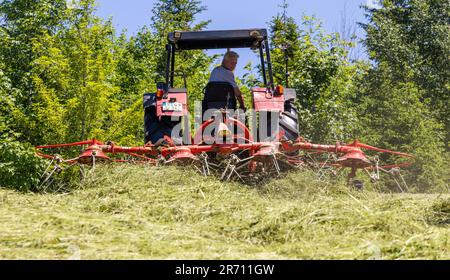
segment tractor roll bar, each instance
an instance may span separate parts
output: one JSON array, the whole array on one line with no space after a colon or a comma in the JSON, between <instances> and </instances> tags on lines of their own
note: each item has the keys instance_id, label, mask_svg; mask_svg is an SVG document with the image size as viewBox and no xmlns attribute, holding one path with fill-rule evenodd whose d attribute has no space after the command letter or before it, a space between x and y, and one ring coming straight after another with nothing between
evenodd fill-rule
<instances>
[{"instance_id":1,"label":"tractor roll bar","mask_svg":"<svg viewBox=\"0 0 450 280\"><path fill-rule=\"evenodd\" d=\"M270 90L274 90L274 83L271 58L268 38L266 29L260 28L253 29L231 30L201 31L175 31L168 34L168 43L166 47L167 53L166 78L166 84L173 88L173 75L175 67L175 55L176 51L201 49L249 48L254 49L259 48L264 85ZM265 59L264 56L264 48L265 50Z\"/></svg>"}]
</instances>

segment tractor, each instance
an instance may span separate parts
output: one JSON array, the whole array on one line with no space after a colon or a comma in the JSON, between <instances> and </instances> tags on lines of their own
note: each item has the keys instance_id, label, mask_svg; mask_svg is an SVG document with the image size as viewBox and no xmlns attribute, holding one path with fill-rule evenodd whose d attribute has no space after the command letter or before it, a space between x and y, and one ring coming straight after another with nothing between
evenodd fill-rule
<instances>
[{"instance_id":1,"label":"tractor","mask_svg":"<svg viewBox=\"0 0 450 280\"><path fill-rule=\"evenodd\" d=\"M246 133L242 137L252 136L252 139L243 138L247 141L265 141L276 133L282 133L287 140L296 140L299 136L297 111L295 105L296 93L294 89L283 88L282 86L274 86L272 68L268 43L267 33L266 29L249 29L247 30L176 32L169 33L166 47L167 53L167 60L165 74L165 82L158 83L157 92L144 94L145 124L145 143L164 143L164 137L170 137L172 141L178 145L195 143L200 145L203 136L204 130L210 125L220 126L221 122L213 122L210 115L215 113L211 110L223 110L228 117L221 120L237 127L239 131ZM191 138L188 124L184 126L182 135L176 135L179 130L183 119L187 120L190 114L187 102L188 96L186 85L182 88L174 88L176 53L186 50L202 49L229 49L232 48L244 48L259 49L263 82L263 87L255 87L251 89L252 106L252 112L257 113L262 121L258 123L256 129L251 133L236 111L236 99L231 85L224 82L210 82L205 86L201 109L202 115L197 118L204 122L201 125L202 131L197 131ZM209 109L211 114L205 114ZM244 112L240 112L242 118Z\"/></svg>"},{"instance_id":2,"label":"tractor","mask_svg":"<svg viewBox=\"0 0 450 280\"><path fill-rule=\"evenodd\" d=\"M165 81L157 83L156 92L143 94L145 136L143 146L137 147L126 147L117 145L110 141L104 143L95 139L73 143L37 146L38 155L52 160L53 164L44 178L48 179L56 168L62 169L61 165L94 165L99 162L129 162L155 165L172 164L194 167L206 176L214 174L225 180L258 180L262 177L275 177L287 170L314 167L321 175L324 169L342 170L349 169L348 180L357 188L361 188L361 181L354 179L358 169L364 170L374 180L379 179L380 172L393 174L401 167L409 166L412 162L382 164L377 155L369 158L363 150L393 155L403 158L413 158L412 155L369 146L356 140L348 144L323 145L310 143L300 135L296 102L297 95L294 89L274 84L267 29L261 28L253 29L206 31L176 31L169 33L166 47L167 57L165 68ZM175 76L181 76L176 70L177 53L189 50L230 49L249 48L259 52L262 85L251 88L251 98L252 108L246 111L236 108L236 100L232 86L225 82L210 82L205 85L201 106L194 106L188 103L189 92L184 78L184 87L174 87ZM67 160L42 152L42 150L75 146L83 146L83 152L74 159ZM193 107L200 107L195 109L195 129L191 132L190 118ZM320 161L325 156L326 160Z\"/></svg>"}]
</instances>

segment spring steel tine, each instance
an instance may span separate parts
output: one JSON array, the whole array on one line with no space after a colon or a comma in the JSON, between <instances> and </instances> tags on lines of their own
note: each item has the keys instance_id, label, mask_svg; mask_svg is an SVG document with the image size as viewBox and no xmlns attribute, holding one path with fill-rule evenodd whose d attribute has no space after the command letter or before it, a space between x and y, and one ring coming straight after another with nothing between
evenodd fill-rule
<instances>
[{"instance_id":1,"label":"spring steel tine","mask_svg":"<svg viewBox=\"0 0 450 280\"><path fill-rule=\"evenodd\" d=\"M219 168L220 166L220 165L210 162L209 165L215 168Z\"/></svg>"},{"instance_id":2,"label":"spring steel tine","mask_svg":"<svg viewBox=\"0 0 450 280\"><path fill-rule=\"evenodd\" d=\"M91 168L92 172L95 168L95 156L93 153L92 158L92 170Z\"/></svg>"},{"instance_id":3,"label":"spring steel tine","mask_svg":"<svg viewBox=\"0 0 450 280\"><path fill-rule=\"evenodd\" d=\"M75 162L75 163L72 164L68 166L63 169L61 169L61 173L63 171L65 171L71 168L76 165L77 165L79 164ZM62 190L64 186L63 184L60 184L58 188L55 192L58 192Z\"/></svg>"},{"instance_id":4,"label":"spring steel tine","mask_svg":"<svg viewBox=\"0 0 450 280\"><path fill-rule=\"evenodd\" d=\"M242 162L249 161L254 158L254 156L250 156L250 157L242 159L239 159L239 162Z\"/></svg>"},{"instance_id":5,"label":"spring steel tine","mask_svg":"<svg viewBox=\"0 0 450 280\"><path fill-rule=\"evenodd\" d=\"M395 175L398 171L398 169L394 168L390 169L392 170L386 171L386 172L391 175L394 180L396 183L399 190L403 193L404 193L404 191L400 184L395 176Z\"/></svg>"},{"instance_id":6,"label":"spring steel tine","mask_svg":"<svg viewBox=\"0 0 450 280\"><path fill-rule=\"evenodd\" d=\"M405 187L408 192L409 192L409 188L405 180L404 179L404 178L400 172L400 170L398 170L398 173L401 179L404 184Z\"/></svg>"},{"instance_id":7,"label":"spring steel tine","mask_svg":"<svg viewBox=\"0 0 450 280\"><path fill-rule=\"evenodd\" d=\"M210 172L208 160L208 156L207 154L203 152L200 156L199 156L202 161L203 159L203 164L202 166L204 170L205 176L209 176L210 174Z\"/></svg>"},{"instance_id":8,"label":"spring steel tine","mask_svg":"<svg viewBox=\"0 0 450 280\"><path fill-rule=\"evenodd\" d=\"M377 155L374 159L376 163L376 174L375 172L376 176L377 181L378 180L380 179L379 166L379 158Z\"/></svg>"},{"instance_id":9,"label":"spring steel tine","mask_svg":"<svg viewBox=\"0 0 450 280\"><path fill-rule=\"evenodd\" d=\"M52 171L51 171L45 179L39 186L40 189L44 184L46 184L48 181L58 169L61 169L59 165L56 164Z\"/></svg>"},{"instance_id":10,"label":"spring steel tine","mask_svg":"<svg viewBox=\"0 0 450 280\"><path fill-rule=\"evenodd\" d=\"M318 162L319 166L318 165L319 170L317 172L317 176L319 176L319 180L321 180L326 174L324 170L324 168L332 156L329 154L327 157L327 158L323 164L319 163Z\"/></svg>"},{"instance_id":11,"label":"spring steel tine","mask_svg":"<svg viewBox=\"0 0 450 280\"><path fill-rule=\"evenodd\" d=\"M205 176L203 177L207 177L208 176L207 171L204 165L202 163L202 170L201 173ZM198 167L196 165L195 167L200 171Z\"/></svg>"},{"instance_id":12,"label":"spring steel tine","mask_svg":"<svg viewBox=\"0 0 450 280\"><path fill-rule=\"evenodd\" d=\"M48 187L53 183L54 179L53 177L52 179L47 182L44 187L42 191L46 194L47 192Z\"/></svg>"},{"instance_id":13,"label":"spring steel tine","mask_svg":"<svg viewBox=\"0 0 450 280\"><path fill-rule=\"evenodd\" d=\"M47 182L56 170L58 167L58 165L55 165L52 170L53 171L49 172L45 171L45 174L47 174L46 178L43 181L40 186L41 186Z\"/></svg>"},{"instance_id":14,"label":"spring steel tine","mask_svg":"<svg viewBox=\"0 0 450 280\"><path fill-rule=\"evenodd\" d=\"M390 174L391 173L393 177L395 174L399 176L406 190L409 191L409 188L406 182L401 174L400 169L401 168L393 168L390 170Z\"/></svg>"},{"instance_id":15,"label":"spring steel tine","mask_svg":"<svg viewBox=\"0 0 450 280\"><path fill-rule=\"evenodd\" d=\"M55 158L53 158L48 165L42 174L40 178L41 179L46 175L49 168L52 164L53 163Z\"/></svg>"},{"instance_id":16,"label":"spring steel tine","mask_svg":"<svg viewBox=\"0 0 450 280\"><path fill-rule=\"evenodd\" d=\"M397 185L399 189L403 194L404 192L404 191L397 180L393 174L392 173L393 177L393 178Z\"/></svg>"},{"instance_id":17,"label":"spring steel tine","mask_svg":"<svg viewBox=\"0 0 450 280\"><path fill-rule=\"evenodd\" d=\"M372 181L376 181L377 180L376 175L376 174L372 172L371 174L367 168L365 168L363 169Z\"/></svg>"},{"instance_id":18,"label":"spring steel tine","mask_svg":"<svg viewBox=\"0 0 450 280\"><path fill-rule=\"evenodd\" d=\"M221 180L223 180L224 179L230 165L230 162L228 162L228 163L223 173L222 172Z\"/></svg>"},{"instance_id":19,"label":"spring steel tine","mask_svg":"<svg viewBox=\"0 0 450 280\"><path fill-rule=\"evenodd\" d=\"M200 171L200 167L199 169L196 165L193 165L194 168L198 170L197 171L200 173L203 173L201 169Z\"/></svg>"},{"instance_id":20,"label":"spring steel tine","mask_svg":"<svg viewBox=\"0 0 450 280\"><path fill-rule=\"evenodd\" d=\"M241 182L245 183L245 182L238 172L237 173L236 169L234 169L234 172L238 177L241 181Z\"/></svg>"},{"instance_id":21,"label":"spring steel tine","mask_svg":"<svg viewBox=\"0 0 450 280\"><path fill-rule=\"evenodd\" d=\"M80 170L80 174L82 178L82 182L84 182L86 178L86 175L84 170L84 166L81 164L77 163L75 164L79 165Z\"/></svg>"},{"instance_id":22,"label":"spring steel tine","mask_svg":"<svg viewBox=\"0 0 450 280\"><path fill-rule=\"evenodd\" d=\"M231 165L231 169L228 176L227 177L226 181L229 181L235 170L236 166L235 165Z\"/></svg>"},{"instance_id":23,"label":"spring steel tine","mask_svg":"<svg viewBox=\"0 0 450 280\"><path fill-rule=\"evenodd\" d=\"M202 169L202 173L206 178L209 174L210 176L209 169L208 163L206 159L204 159L201 163Z\"/></svg>"},{"instance_id":24,"label":"spring steel tine","mask_svg":"<svg viewBox=\"0 0 450 280\"><path fill-rule=\"evenodd\" d=\"M274 158L272 158L276 172L277 172L277 173L279 177L280 173L281 170L277 161L275 154L272 154L272 157Z\"/></svg>"}]
</instances>

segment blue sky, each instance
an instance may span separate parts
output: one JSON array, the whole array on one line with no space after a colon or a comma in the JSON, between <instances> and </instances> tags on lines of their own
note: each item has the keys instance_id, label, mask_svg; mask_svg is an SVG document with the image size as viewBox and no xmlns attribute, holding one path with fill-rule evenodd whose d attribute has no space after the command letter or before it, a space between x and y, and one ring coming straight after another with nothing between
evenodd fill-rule
<instances>
[{"instance_id":1,"label":"blue sky","mask_svg":"<svg viewBox=\"0 0 450 280\"><path fill-rule=\"evenodd\" d=\"M229 0L225 1L215 0L203 0L203 5L207 6L207 10L199 17L199 20L212 20L207 29L213 30L228 29L241 29L259 27L267 27L268 23L274 15L281 11L280 4L283 0ZM364 22L364 15L363 10L359 8L360 5L369 3L374 0L288 0L288 15L300 20L303 14L310 15L314 15L323 22L323 27L329 32L335 32L340 30L341 16L345 8L349 22ZM98 0L98 7L97 14L104 18L112 17L114 25L118 31L126 29L128 35L133 35L143 26L149 24L153 5L156 1L152 0ZM249 60L253 60L253 53L249 50L243 50L239 50L241 57L236 71L239 76L243 73L242 68ZM210 54L215 53L223 53L223 51L209 51ZM357 33L361 36L364 34L360 31Z\"/></svg>"}]
</instances>

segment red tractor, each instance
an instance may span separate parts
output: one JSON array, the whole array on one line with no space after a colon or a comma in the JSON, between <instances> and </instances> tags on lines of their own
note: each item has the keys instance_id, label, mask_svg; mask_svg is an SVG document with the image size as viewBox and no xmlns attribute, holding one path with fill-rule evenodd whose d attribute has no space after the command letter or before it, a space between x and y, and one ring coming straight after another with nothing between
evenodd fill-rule
<instances>
[{"instance_id":1,"label":"red tractor","mask_svg":"<svg viewBox=\"0 0 450 280\"><path fill-rule=\"evenodd\" d=\"M279 174L284 170L307 166L314 166L320 170L324 168L341 169L350 168L349 180L356 176L357 169L363 169L374 179L378 179L380 170L389 173L411 163L407 162L385 165L380 164L377 155L369 159L362 149L410 158L408 154L377 148L354 141L350 144L321 145L308 142L300 136L298 129L298 116L295 103L296 97L295 90L274 84L267 32L266 29L246 29L244 30L171 32L168 36L165 82L157 83L157 92L144 94L145 126L145 145L141 147L126 147L118 146L109 141L104 143L94 139L75 143L39 146L38 150L76 146L85 146L84 151L77 158L69 160L57 159L53 156L39 152L39 155L59 162L57 166L66 163L70 165L79 164L94 164L99 161L108 161L159 164L191 164L204 174L217 173L223 180L254 178L261 175L272 176ZM263 87L251 88L252 108L246 112L237 109L232 85L221 82L209 82L205 88L201 108L197 109L196 120L200 120L193 134L189 123L191 106L188 102L188 91L185 83L184 88L174 88L176 53L186 50L202 49L248 48L259 50ZM318 155L329 155L325 161L319 163L313 159ZM128 157L120 158L121 153ZM355 185L359 186L359 181L355 181Z\"/></svg>"},{"instance_id":2,"label":"red tractor","mask_svg":"<svg viewBox=\"0 0 450 280\"><path fill-rule=\"evenodd\" d=\"M145 142L154 144L164 142L164 136L172 138L173 143L177 145L194 143L199 144L204 143L205 138L204 131L209 125L217 125L221 123L212 122L214 110L224 110L227 117L222 119L225 123L227 120L240 131L239 137L243 136L246 141L266 141L276 133L283 133L285 139L294 140L299 137L297 111L295 105L296 94L294 89L289 89L274 85L267 34L266 29L251 29L249 30L210 31L186 32L174 32L169 34L167 47L167 61L165 75L166 79L165 83L158 83L157 92L144 95L145 120ZM251 133L245 125L244 112L236 112L236 99L231 85L223 82L211 82L206 85L202 102L202 114L201 118L204 122L199 130L191 137L188 124L184 126L182 135L174 135L179 132L182 119L190 115L187 100L188 93L186 85L182 88L174 88L176 53L184 50L201 49L217 49L220 48L246 48L259 49L264 87L256 87L251 89L253 112L260 114L260 120L265 120L258 123L258 127ZM173 128L178 129L174 134ZM210 113L205 115L209 109Z\"/></svg>"}]
</instances>

